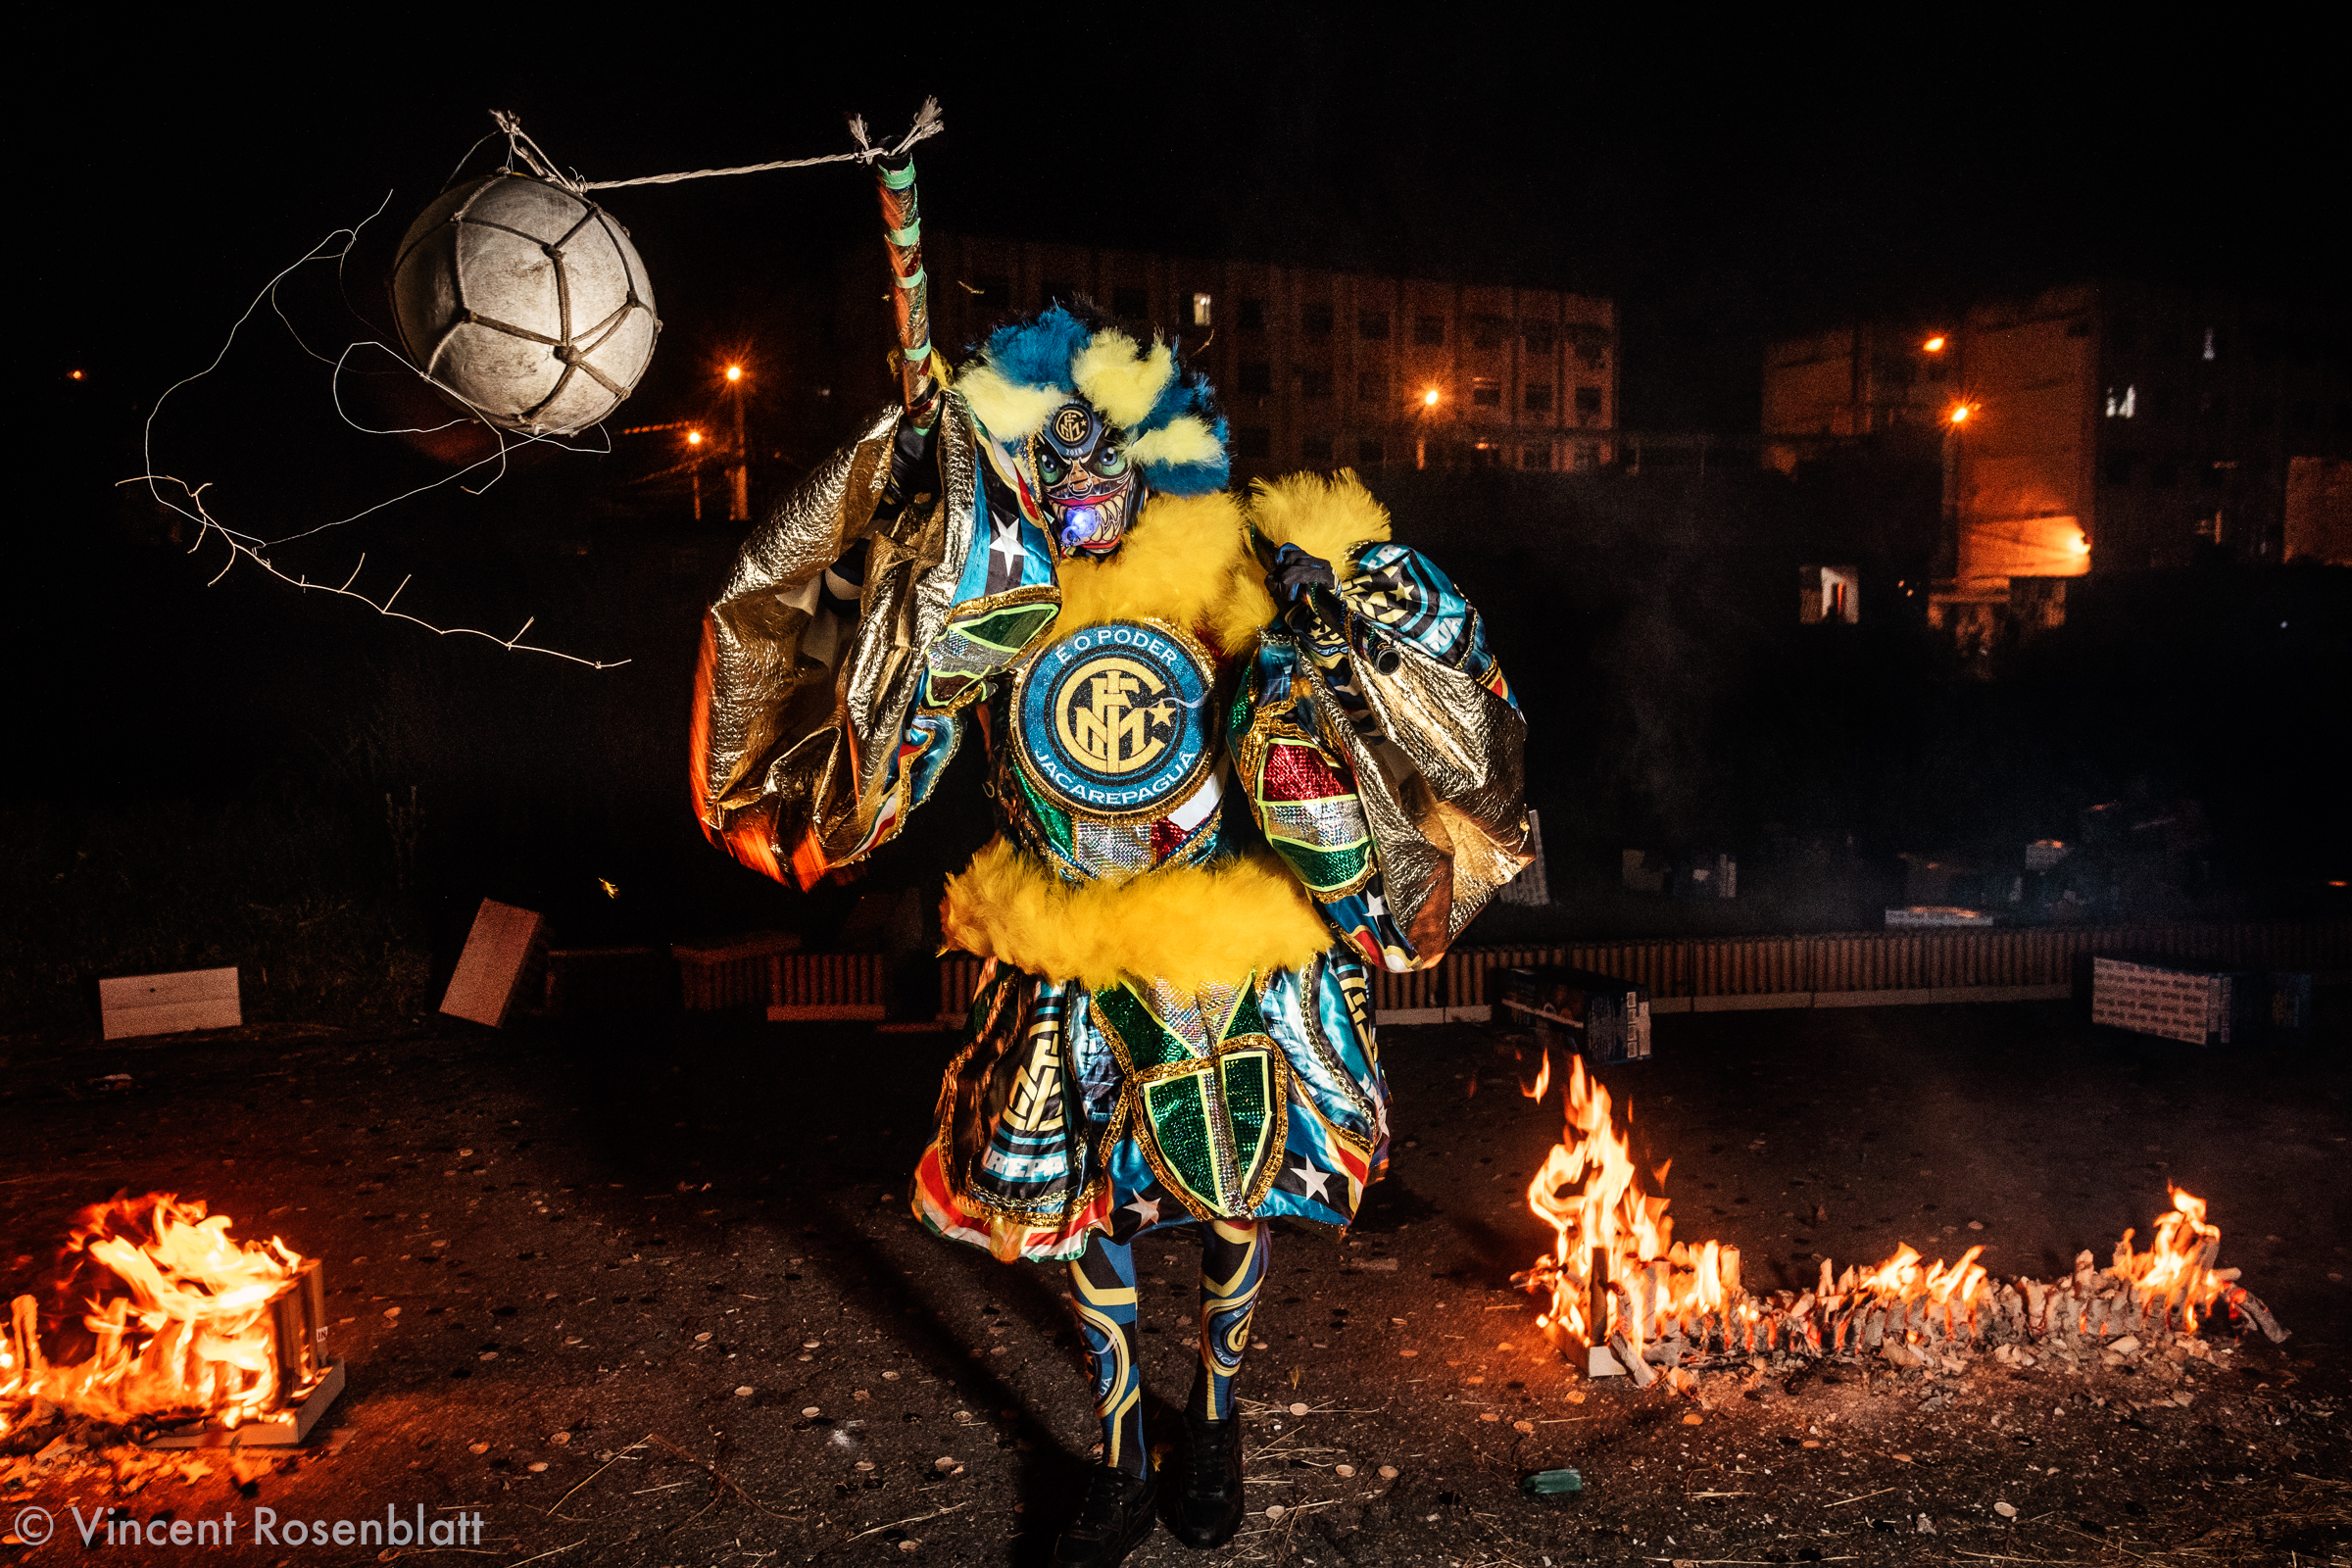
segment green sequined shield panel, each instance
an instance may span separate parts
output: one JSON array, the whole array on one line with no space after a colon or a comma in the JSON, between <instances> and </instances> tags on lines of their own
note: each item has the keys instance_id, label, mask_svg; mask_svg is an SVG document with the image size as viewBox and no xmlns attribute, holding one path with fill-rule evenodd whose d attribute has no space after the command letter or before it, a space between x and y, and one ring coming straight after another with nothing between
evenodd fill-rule
<instances>
[{"instance_id":1,"label":"green sequined shield panel","mask_svg":"<svg viewBox=\"0 0 2352 1568\"><path fill-rule=\"evenodd\" d=\"M951 711L976 694L989 677L1012 663L1031 640L1048 627L1059 612L1045 588L1033 587L1003 595L963 612L949 622L929 656L927 704Z\"/></svg>"}]
</instances>

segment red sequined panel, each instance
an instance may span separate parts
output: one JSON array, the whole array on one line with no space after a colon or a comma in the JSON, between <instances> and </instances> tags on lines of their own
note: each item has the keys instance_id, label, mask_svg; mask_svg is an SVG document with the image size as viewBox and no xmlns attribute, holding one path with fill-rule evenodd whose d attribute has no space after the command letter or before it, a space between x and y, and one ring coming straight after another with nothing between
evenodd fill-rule
<instances>
[{"instance_id":1,"label":"red sequined panel","mask_svg":"<svg viewBox=\"0 0 2352 1568\"><path fill-rule=\"evenodd\" d=\"M1317 751L1299 745L1278 744L1268 748L1260 789L1262 799L1272 801L1305 801L1348 795L1353 790Z\"/></svg>"}]
</instances>

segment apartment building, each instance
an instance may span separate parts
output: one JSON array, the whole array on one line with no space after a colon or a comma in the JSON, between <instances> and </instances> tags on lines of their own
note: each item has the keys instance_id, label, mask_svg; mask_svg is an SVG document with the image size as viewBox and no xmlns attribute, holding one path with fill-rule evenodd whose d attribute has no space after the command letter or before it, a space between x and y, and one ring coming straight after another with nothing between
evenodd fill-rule
<instances>
[{"instance_id":1,"label":"apartment building","mask_svg":"<svg viewBox=\"0 0 2352 1568\"><path fill-rule=\"evenodd\" d=\"M928 233L924 242L935 340L954 355L1002 319L1083 296L1147 339L1153 329L1179 340L1190 363L1207 372L1228 415L1237 480L1307 468L1486 466L1569 473L1615 463L1619 371L1614 302L1557 291L1482 286L948 233ZM845 327L866 318L886 323L869 257L845 274ZM889 386L868 356L859 376L885 397ZM887 325L880 323L870 341L888 342Z\"/></svg>"},{"instance_id":2,"label":"apartment building","mask_svg":"<svg viewBox=\"0 0 2352 1568\"><path fill-rule=\"evenodd\" d=\"M1979 303L1952 320L1865 323L1769 344L1764 362L1763 429L1767 461L1790 468L1808 441L1876 439L1891 454L1941 463L1946 541L1937 598L1957 602L2007 600L2012 581L2181 565L2202 558L2274 563L2287 556L2291 476L2346 457L2352 445L2352 369L2343 316L2150 285L2099 281ZM2321 533L2298 525L2296 539Z\"/></svg>"}]
</instances>

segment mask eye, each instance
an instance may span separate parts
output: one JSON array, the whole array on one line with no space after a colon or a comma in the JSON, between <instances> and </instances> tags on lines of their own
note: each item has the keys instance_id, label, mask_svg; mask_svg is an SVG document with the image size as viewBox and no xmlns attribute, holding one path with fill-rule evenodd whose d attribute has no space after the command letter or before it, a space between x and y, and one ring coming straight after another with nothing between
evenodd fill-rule
<instances>
[{"instance_id":1,"label":"mask eye","mask_svg":"<svg viewBox=\"0 0 2352 1568\"><path fill-rule=\"evenodd\" d=\"M1127 466L1127 457L1123 448L1105 447L1095 456L1092 466L1096 472L1104 477L1114 477L1126 471Z\"/></svg>"},{"instance_id":2,"label":"mask eye","mask_svg":"<svg viewBox=\"0 0 2352 1568\"><path fill-rule=\"evenodd\" d=\"M1041 443L1037 449L1037 461L1041 479L1048 487L1060 483L1067 475L1067 467L1052 448Z\"/></svg>"}]
</instances>

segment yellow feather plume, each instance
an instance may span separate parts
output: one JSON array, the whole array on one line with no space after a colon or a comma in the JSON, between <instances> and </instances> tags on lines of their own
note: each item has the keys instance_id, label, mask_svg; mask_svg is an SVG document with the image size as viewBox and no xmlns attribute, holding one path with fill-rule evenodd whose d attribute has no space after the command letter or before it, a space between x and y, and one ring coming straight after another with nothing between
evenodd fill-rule
<instances>
[{"instance_id":1,"label":"yellow feather plume","mask_svg":"<svg viewBox=\"0 0 2352 1568\"><path fill-rule=\"evenodd\" d=\"M1367 491L1353 470L1344 469L1333 475L1299 473L1254 482L1248 510L1250 519L1264 536L1278 544L1291 543L1330 563L1342 581L1352 574L1354 548L1365 543L1388 541L1392 535L1390 514Z\"/></svg>"},{"instance_id":2,"label":"yellow feather plume","mask_svg":"<svg viewBox=\"0 0 2352 1568\"><path fill-rule=\"evenodd\" d=\"M1133 426L1149 415L1175 372L1173 349L1156 339L1148 355L1142 352L1133 338L1113 328L1098 332L1071 363L1072 377L1081 394L1116 425Z\"/></svg>"},{"instance_id":3,"label":"yellow feather plume","mask_svg":"<svg viewBox=\"0 0 2352 1568\"><path fill-rule=\"evenodd\" d=\"M1162 427L1147 432L1135 440L1128 449L1129 457L1138 465L1207 463L1222 454L1223 448L1210 425L1196 416L1185 415L1175 417Z\"/></svg>"},{"instance_id":4,"label":"yellow feather plume","mask_svg":"<svg viewBox=\"0 0 2352 1568\"><path fill-rule=\"evenodd\" d=\"M954 393L961 396L984 430L997 441L1010 445L1037 433L1053 411L1068 397L1056 388L1028 386L1012 381L992 366L983 365L963 372L955 383Z\"/></svg>"},{"instance_id":5,"label":"yellow feather plume","mask_svg":"<svg viewBox=\"0 0 2352 1568\"><path fill-rule=\"evenodd\" d=\"M942 907L943 932L948 946L1005 962L1055 982L1075 981L1096 990L1129 977L1157 976L1180 988L1237 982L1250 973L1302 965L1332 945L1334 936L1294 875L1269 854L1239 860L1213 870L1191 866L1163 868L1120 882L1070 886L999 837L983 847L964 870L949 879Z\"/></svg>"}]
</instances>

